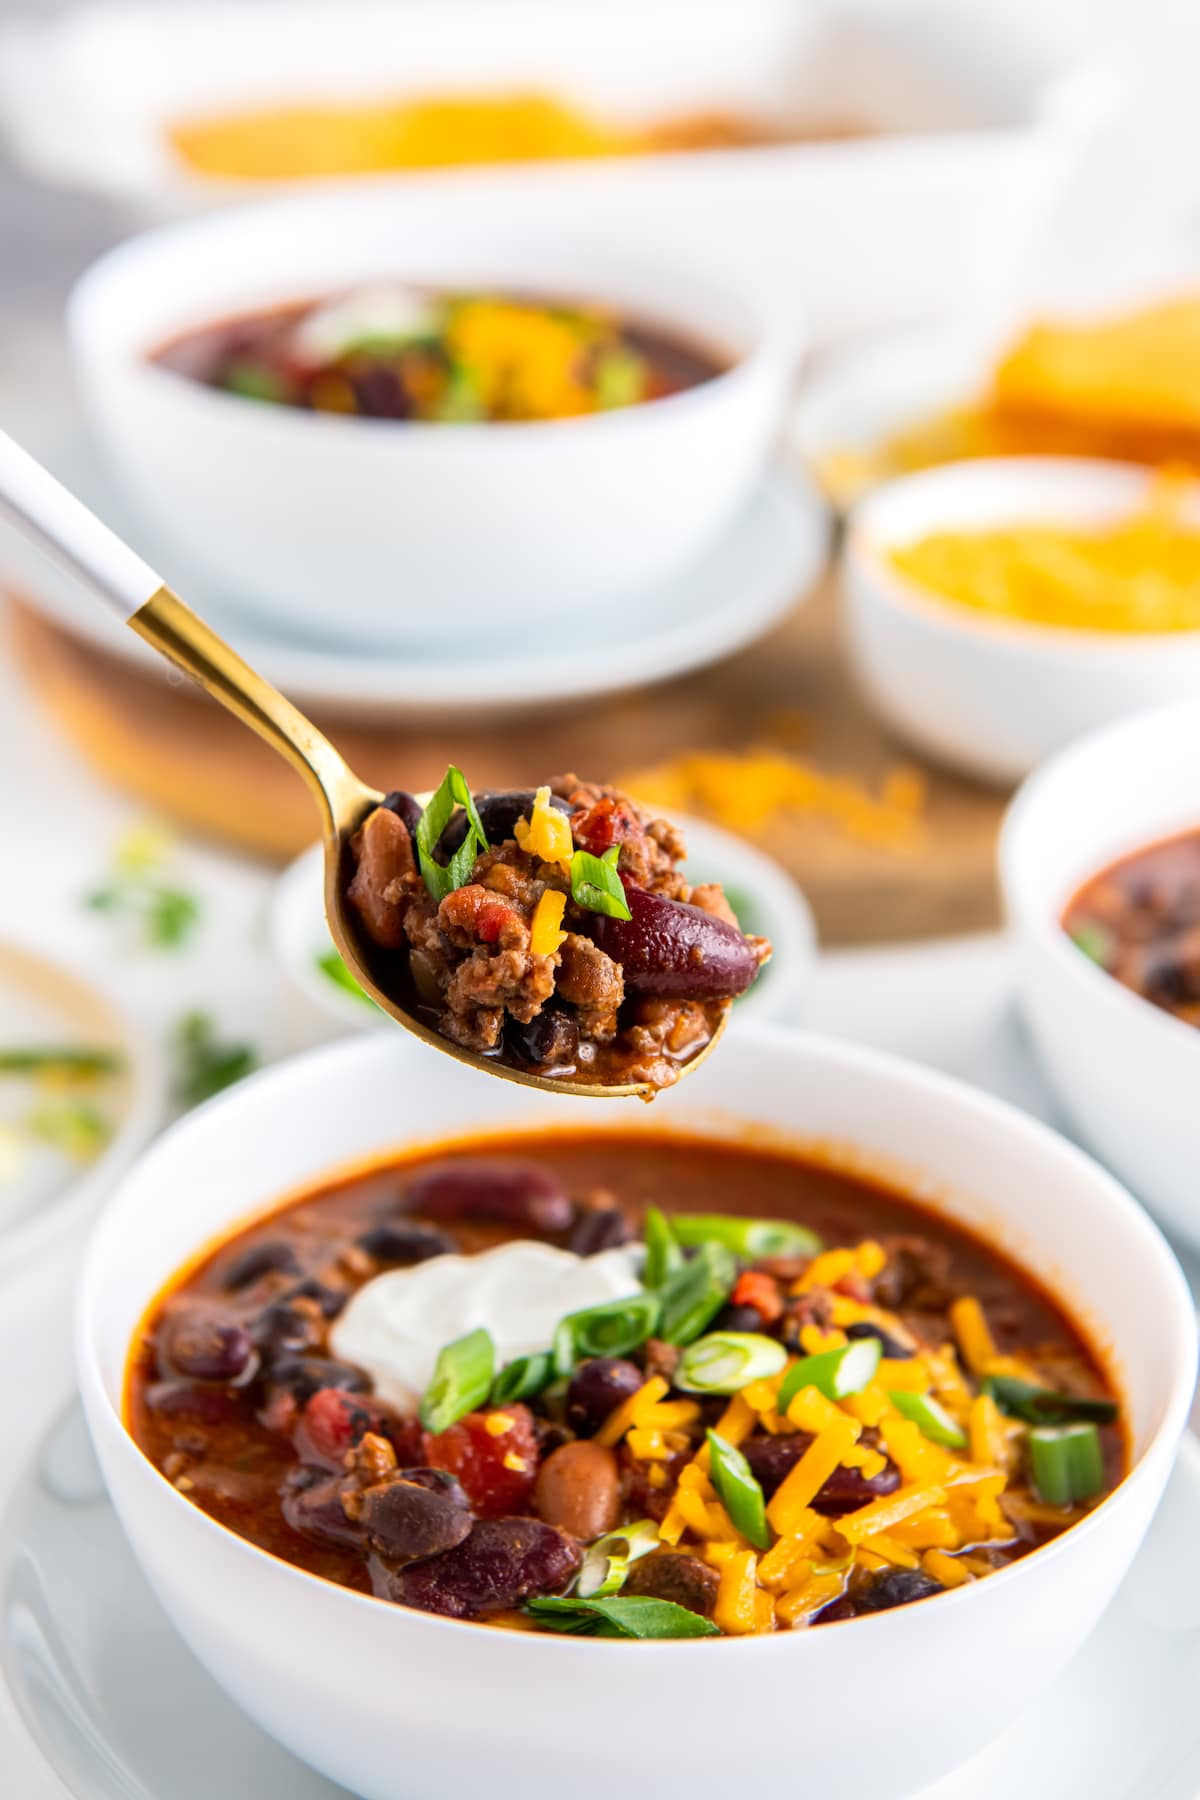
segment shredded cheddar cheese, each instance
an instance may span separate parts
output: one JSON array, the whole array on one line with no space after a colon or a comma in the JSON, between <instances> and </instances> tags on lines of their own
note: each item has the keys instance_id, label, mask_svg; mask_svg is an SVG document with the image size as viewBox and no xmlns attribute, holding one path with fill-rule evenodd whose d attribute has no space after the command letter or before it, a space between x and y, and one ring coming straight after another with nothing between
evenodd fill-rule
<instances>
[{"instance_id":1,"label":"shredded cheddar cheese","mask_svg":"<svg viewBox=\"0 0 1200 1800\"><path fill-rule=\"evenodd\" d=\"M534 911L530 929L530 950L532 954L551 956L558 951L567 934L561 929L566 903L566 895L558 890L547 889L540 898Z\"/></svg>"},{"instance_id":2,"label":"shredded cheddar cheese","mask_svg":"<svg viewBox=\"0 0 1200 1800\"><path fill-rule=\"evenodd\" d=\"M529 819L518 819L513 833L521 850L545 862L569 865L573 852L573 841L569 817L550 805L550 787L544 786L537 790Z\"/></svg>"}]
</instances>

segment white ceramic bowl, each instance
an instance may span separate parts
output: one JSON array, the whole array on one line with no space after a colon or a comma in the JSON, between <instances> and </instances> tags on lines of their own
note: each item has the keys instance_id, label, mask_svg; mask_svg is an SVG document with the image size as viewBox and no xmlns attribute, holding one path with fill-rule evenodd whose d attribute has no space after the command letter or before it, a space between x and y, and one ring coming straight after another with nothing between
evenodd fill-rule
<instances>
[{"instance_id":1,"label":"white ceramic bowl","mask_svg":"<svg viewBox=\"0 0 1200 1800\"><path fill-rule=\"evenodd\" d=\"M769 937L775 950L770 962L734 1009L730 1025L800 1017L816 961L817 943L815 920L801 889L780 865L747 842L705 821L675 816L689 846L685 872L690 882L717 881L733 896L745 930ZM271 902L270 937L277 960L294 987L331 1020L345 1027L361 1028L384 1023L376 1007L342 984L322 963L332 949L323 908L323 851L318 844L296 858L276 881Z\"/></svg>"},{"instance_id":2,"label":"white ceramic bowl","mask_svg":"<svg viewBox=\"0 0 1200 1800\"><path fill-rule=\"evenodd\" d=\"M852 509L844 560L847 630L856 673L873 706L893 729L933 757L991 782L1021 779L1045 756L1090 730L1159 703L1200 696L1200 633L1110 634L989 619L915 584L888 567L887 551L939 529L1034 521L1098 525L1127 514L1143 500L1153 475L1130 465L1071 458L991 458L918 472L883 485Z\"/></svg>"},{"instance_id":3,"label":"white ceramic bowl","mask_svg":"<svg viewBox=\"0 0 1200 1800\"><path fill-rule=\"evenodd\" d=\"M1199 703L1156 710L1092 735L1055 758L1020 790L1005 821L1000 843L1000 875L1016 953L1021 998L1042 1060L1072 1123L1091 1146L1166 1223L1195 1243L1200 1243L1200 1196L1194 1174L1200 1158L1200 1032L1139 998L1083 955L1060 928L1063 909L1085 881L1123 855L1200 824L1200 707Z\"/></svg>"},{"instance_id":4,"label":"white ceramic bowl","mask_svg":"<svg viewBox=\"0 0 1200 1800\"><path fill-rule=\"evenodd\" d=\"M438 643L534 636L565 610L594 607L601 637L605 609L666 581L715 545L763 479L777 434L797 343L793 330L775 326L745 280L696 278L528 221L514 226L484 200L417 206L389 186L364 185L227 212L144 235L105 255L76 286L67 315L73 358L91 425L132 499L180 560L264 612L330 637ZM548 422L449 425L362 420L265 404L216 391L149 362L146 354L190 326L387 277L430 287L481 287L603 302L710 347L729 362L722 374L667 399L606 414Z\"/></svg>"},{"instance_id":5,"label":"white ceramic bowl","mask_svg":"<svg viewBox=\"0 0 1200 1800\"><path fill-rule=\"evenodd\" d=\"M175 1126L128 1179L96 1234L80 1294L77 1345L82 1396L107 1482L129 1537L167 1611L206 1667L263 1727L303 1758L370 1800L466 1789L484 1779L494 1800L553 1800L567 1784L576 1800L609 1800L635 1770L639 1787L673 1786L700 1800L727 1800L754 1770L783 1776L802 1754L805 1790L836 1800L862 1797L865 1775L877 1800L909 1795L998 1733L1075 1651L1120 1583L1163 1490L1195 1383L1194 1311L1180 1270L1154 1226L1111 1177L1077 1150L1014 1110L928 1071L849 1046L764 1027L730 1037L712 1061L652 1108L607 1108L492 1081L391 1034L356 1037L250 1079ZM1110 1353L1134 1433L1134 1468L1110 1498L1046 1549L981 1583L884 1615L772 1638L636 1645L507 1633L392 1607L316 1579L255 1549L192 1506L143 1457L120 1420L121 1388L130 1339L160 1286L203 1245L323 1171L408 1141L555 1126L783 1139L912 1186L947 1216L973 1224L1059 1289L1071 1312Z\"/></svg>"}]
</instances>

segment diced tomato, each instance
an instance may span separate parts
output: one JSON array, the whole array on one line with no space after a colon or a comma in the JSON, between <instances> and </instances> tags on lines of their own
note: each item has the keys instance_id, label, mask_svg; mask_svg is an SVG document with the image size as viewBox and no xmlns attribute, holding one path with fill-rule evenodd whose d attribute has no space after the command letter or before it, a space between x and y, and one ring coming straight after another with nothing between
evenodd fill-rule
<instances>
[{"instance_id":1,"label":"diced tomato","mask_svg":"<svg viewBox=\"0 0 1200 1800\"><path fill-rule=\"evenodd\" d=\"M599 855L613 846L644 835L644 829L640 821L627 803L605 795L590 807L573 815L571 822L575 841L593 854Z\"/></svg>"},{"instance_id":2,"label":"diced tomato","mask_svg":"<svg viewBox=\"0 0 1200 1800\"><path fill-rule=\"evenodd\" d=\"M390 1420L380 1407L361 1396L336 1388L323 1388L313 1394L306 1404L293 1433L293 1440L302 1461L341 1471L347 1453L371 1430L387 1436Z\"/></svg>"},{"instance_id":3,"label":"diced tomato","mask_svg":"<svg viewBox=\"0 0 1200 1800\"><path fill-rule=\"evenodd\" d=\"M496 944L507 934L520 936L524 922L519 912L501 896L476 884L470 884L448 894L441 903L439 919L444 929L484 943Z\"/></svg>"},{"instance_id":4,"label":"diced tomato","mask_svg":"<svg viewBox=\"0 0 1200 1800\"><path fill-rule=\"evenodd\" d=\"M518 1403L503 1408L469 1414L440 1434L425 1434L424 1457L428 1465L447 1470L458 1478L476 1514L497 1517L522 1511L529 1505L537 1470L538 1452L532 1417L527 1407Z\"/></svg>"},{"instance_id":5,"label":"diced tomato","mask_svg":"<svg viewBox=\"0 0 1200 1800\"><path fill-rule=\"evenodd\" d=\"M779 1285L775 1278L762 1271L748 1270L740 1275L730 1295L730 1305L750 1307L757 1311L763 1324L768 1325L777 1321L783 1313L784 1305Z\"/></svg>"}]
</instances>

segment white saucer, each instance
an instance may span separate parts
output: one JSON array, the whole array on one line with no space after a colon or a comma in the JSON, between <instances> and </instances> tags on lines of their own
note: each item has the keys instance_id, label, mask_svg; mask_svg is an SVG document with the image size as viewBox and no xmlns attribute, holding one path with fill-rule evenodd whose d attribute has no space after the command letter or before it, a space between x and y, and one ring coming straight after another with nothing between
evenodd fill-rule
<instances>
[{"instance_id":1,"label":"white saucer","mask_svg":"<svg viewBox=\"0 0 1200 1800\"><path fill-rule=\"evenodd\" d=\"M751 989L736 1003L732 1021L803 1018L816 958L816 930L811 911L799 887L779 864L741 839L705 821L677 817L688 844L687 875L692 882L717 881L731 894L745 930L771 938L775 954ZM324 919L322 847L317 844L297 858L277 880L272 897L269 928L272 948L285 975L328 1019L346 1028L368 1028L380 1022L380 1014L363 995L344 986L321 963L333 950Z\"/></svg>"},{"instance_id":2,"label":"white saucer","mask_svg":"<svg viewBox=\"0 0 1200 1800\"><path fill-rule=\"evenodd\" d=\"M298 1763L241 1714L184 1647L146 1585L104 1492L79 1409L74 1406L54 1428L16 1488L0 1534L0 1662L22 1716L41 1752L73 1800L335 1800L345 1793ZM1200 1676L1200 1560L1195 1553L1194 1519L1200 1506L1200 1446L1186 1438L1164 1502L1128 1577L1092 1637L1059 1681L997 1742L915 1800L1037 1800L1088 1795L1088 1800L1191 1800L1200 1788L1200 1717L1194 1701ZM876 1772L867 1786L882 1800L901 1800L887 1795Z\"/></svg>"},{"instance_id":3,"label":"white saucer","mask_svg":"<svg viewBox=\"0 0 1200 1800\"><path fill-rule=\"evenodd\" d=\"M175 566L141 525L129 522L126 507L86 440L78 438L44 457L57 475L163 572L169 582L265 676L300 704L339 712L345 717L403 715L406 720L445 714L497 715L585 699L657 682L720 660L759 637L808 595L824 567L830 530L826 505L804 482L778 469L768 477L740 519L704 562L653 594L621 597L610 608L561 618L551 638L483 650L466 641L452 652L324 641L298 633L290 638ZM4 549L12 584L46 616L104 650L120 653L142 666L161 666L160 659L69 576L56 570L14 541Z\"/></svg>"}]
</instances>

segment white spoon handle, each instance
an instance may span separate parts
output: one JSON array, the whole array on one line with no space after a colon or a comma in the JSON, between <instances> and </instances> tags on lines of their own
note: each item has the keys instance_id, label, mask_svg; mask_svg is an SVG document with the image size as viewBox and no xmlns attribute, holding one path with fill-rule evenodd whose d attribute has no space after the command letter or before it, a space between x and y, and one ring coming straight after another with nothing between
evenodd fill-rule
<instances>
[{"instance_id":1,"label":"white spoon handle","mask_svg":"<svg viewBox=\"0 0 1200 1800\"><path fill-rule=\"evenodd\" d=\"M85 582L126 621L164 585L159 575L12 438L0 430L0 515L8 518L55 561Z\"/></svg>"}]
</instances>

